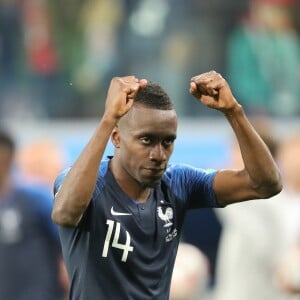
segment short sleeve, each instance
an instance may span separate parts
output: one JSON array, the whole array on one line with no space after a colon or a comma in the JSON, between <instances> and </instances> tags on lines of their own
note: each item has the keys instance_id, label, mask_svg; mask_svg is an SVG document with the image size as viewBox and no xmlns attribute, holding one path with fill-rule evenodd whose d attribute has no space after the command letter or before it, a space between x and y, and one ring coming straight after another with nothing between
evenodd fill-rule
<instances>
[{"instance_id":1,"label":"short sleeve","mask_svg":"<svg viewBox=\"0 0 300 300\"><path fill-rule=\"evenodd\" d=\"M169 184L172 190L178 197L182 201L184 201L184 205L188 208L218 207L218 205L214 191L213 186L213 182L217 171L213 169L206 169L196 168L192 166L183 164L177 164L175 165L170 165L166 171L166 175L169 181Z\"/></svg>"}]
</instances>

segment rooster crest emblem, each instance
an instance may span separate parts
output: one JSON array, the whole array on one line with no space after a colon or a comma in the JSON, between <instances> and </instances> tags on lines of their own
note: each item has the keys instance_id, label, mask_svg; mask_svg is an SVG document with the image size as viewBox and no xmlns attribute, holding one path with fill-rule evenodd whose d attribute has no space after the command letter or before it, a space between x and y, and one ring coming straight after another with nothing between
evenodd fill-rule
<instances>
[{"instance_id":1,"label":"rooster crest emblem","mask_svg":"<svg viewBox=\"0 0 300 300\"><path fill-rule=\"evenodd\" d=\"M164 214L162 208L160 205L157 209L158 215L161 220L165 222L164 228L165 227L169 227L173 225L174 224L170 221L173 219L173 209L171 207L167 207L165 212Z\"/></svg>"}]
</instances>

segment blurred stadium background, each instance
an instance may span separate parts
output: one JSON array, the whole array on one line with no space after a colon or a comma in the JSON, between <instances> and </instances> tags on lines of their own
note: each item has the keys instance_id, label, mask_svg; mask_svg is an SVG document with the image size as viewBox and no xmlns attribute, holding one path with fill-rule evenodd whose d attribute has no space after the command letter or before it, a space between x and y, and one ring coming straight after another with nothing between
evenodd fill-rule
<instances>
[{"instance_id":1,"label":"blurred stadium background","mask_svg":"<svg viewBox=\"0 0 300 300\"><path fill-rule=\"evenodd\" d=\"M247 0L206 0L201 1L193 0L180 1L176 0L91 0L87 1L73 0L60 1L30 0L23 1L17 0L6 1L2 0L0 4L0 117L1 123L13 129L21 141L28 140L42 130L42 135L51 133L55 139L63 142L72 160L92 132L93 128L103 111L106 93L111 77L133 74L138 77L160 82L173 98L181 121L182 131L177 143L177 149L173 158L215 166L221 165L226 157L226 145L228 141L228 129L219 113L198 105L188 94L188 84L191 76L213 69L221 73L232 85L233 92L239 96L239 92L234 81L239 72L232 75L229 63L231 36L243 19L247 18L251 1ZM277 127L283 128L291 121L296 128L300 110L285 109L288 105L283 104L276 111L269 107L253 107L241 96L240 100L249 114L255 112L273 118ZM293 28L299 34L300 22L299 2L295 2L296 8L292 10ZM287 4L291 0L260 0L264 2ZM192 148L198 145L201 153L194 153ZM279 72L284 77L288 77L284 68ZM241 65L241 77L246 66ZM299 68L296 81L300 81ZM273 13L272 18L276 20L277 15ZM197 139L193 136L197 132Z\"/></svg>"}]
</instances>

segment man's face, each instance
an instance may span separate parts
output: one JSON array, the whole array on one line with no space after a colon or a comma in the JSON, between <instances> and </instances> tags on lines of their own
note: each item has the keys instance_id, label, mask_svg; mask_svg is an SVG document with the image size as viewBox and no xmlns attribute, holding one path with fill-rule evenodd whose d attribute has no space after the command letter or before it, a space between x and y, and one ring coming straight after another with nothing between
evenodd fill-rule
<instances>
[{"instance_id":1,"label":"man's face","mask_svg":"<svg viewBox=\"0 0 300 300\"><path fill-rule=\"evenodd\" d=\"M165 170L170 157L173 151L177 130L177 116L175 110L162 110L147 108L141 105L134 105L127 115L120 120L118 128L112 135L113 142L116 148L115 156L119 163L119 172L124 180L128 179L137 181L140 184L146 186L153 186L159 182Z\"/></svg>"}]
</instances>

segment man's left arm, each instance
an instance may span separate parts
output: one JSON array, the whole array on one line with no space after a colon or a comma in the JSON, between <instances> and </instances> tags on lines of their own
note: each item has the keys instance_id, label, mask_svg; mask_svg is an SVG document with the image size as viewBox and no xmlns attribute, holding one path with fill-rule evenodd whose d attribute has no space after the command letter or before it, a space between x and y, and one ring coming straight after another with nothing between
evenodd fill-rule
<instances>
[{"instance_id":1,"label":"man's left arm","mask_svg":"<svg viewBox=\"0 0 300 300\"><path fill-rule=\"evenodd\" d=\"M250 123L242 107L235 99L226 80L219 74L214 71L211 71L191 78L190 92L198 101L210 108L218 110L222 112L231 126L235 134L239 144L244 164L244 169L238 170L220 170L215 177L214 184L214 189L218 202L222 207L232 203L255 199L269 198L280 192L282 188L281 177L277 166L269 150L266 145Z\"/></svg>"}]
</instances>

